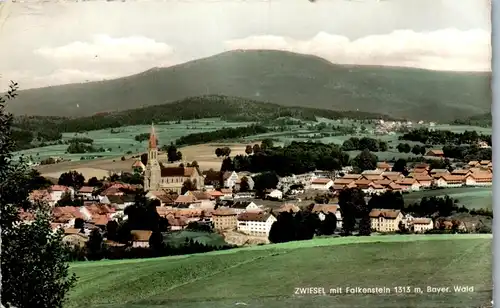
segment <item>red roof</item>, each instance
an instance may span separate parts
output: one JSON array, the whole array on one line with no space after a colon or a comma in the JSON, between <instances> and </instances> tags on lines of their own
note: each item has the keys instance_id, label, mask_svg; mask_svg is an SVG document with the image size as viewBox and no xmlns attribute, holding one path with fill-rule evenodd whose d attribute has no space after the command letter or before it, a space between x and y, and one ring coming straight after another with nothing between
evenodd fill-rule
<instances>
[{"instance_id":1,"label":"red roof","mask_svg":"<svg viewBox=\"0 0 500 308\"><path fill-rule=\"evenodd\" d=\"M90 186L82 186L79 190L80 193L92 193L94 191L94 187Z\"/></svg>"},{"instance_id":2,"label":"red roof","mask_svg":"<svg viewBox=\"0 0 500 308\"><path fill-rule=\"evenodd\" d=\"M69 189L67 186L61 185L52 185L50 188L51 191L65 191Z\"/></svg>"}]
</instances>

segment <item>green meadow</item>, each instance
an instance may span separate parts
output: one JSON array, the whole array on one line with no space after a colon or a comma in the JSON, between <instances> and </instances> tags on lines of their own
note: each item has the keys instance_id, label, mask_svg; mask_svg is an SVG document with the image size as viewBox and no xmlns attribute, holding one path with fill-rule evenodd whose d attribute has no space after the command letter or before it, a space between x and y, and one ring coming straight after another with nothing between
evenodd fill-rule
<instances>
[{"instance_id":1,"label":"green meadow","mask_svg":"<svg viewBox=\"0 0 500 308\"><path fill-rule=\"evenodd\" d=\"M469 187L449 188L434 190L424 190L410 193L404 195L405 204L410 204L420 202L420 199L424 197L433 197L431 196L442 197L446 195L454 199L457 199L459 204L466 206L468 208L473 208L480 209L478 208L493 209L493 196L492 198L493 190L491 186L489 187Z\"/></svg>"},{"instance_id":2,"label":"green meadow","mask_svg":"<svg viewBox=\"0 0 500 308\"><path fill-rule=\"evenodd\" d=\"M479 307L490 302L492 297L492 278L491 235L390 235L382 236L338 238L325 238L281 244L259 246L194 255L135 260L112 260L73 263L69 269L79 277L76 287L71 291L66 308L85 307L126 307L143 308L160 307L219 308L245 304L250 307L426 307ZM347 287L388 287L391 293L381 294L333 294L329 290ZM318 295L295 295L296 288L319 287L325 288L326 294ZM449 287L451 292L441 293L427 293L427 286L444 288ZM474 289L470 292L454 292L453 286L469 286ZM411 291L407 294L395 292L397 286L409 286Z\"/></svg>"},{"instance_id":3,"label":"green meadow","mask_svg":"<svg viewBox=\"0 0 500 308\"><path fill-rule=\"evenodd\" d=\"M15 152L19 155L33 156L35 160L42 159L52 156L59 156L66 159L77 160L84 156L120 157L128 152L137 153L144 151L147 141L139 142L135 141L134 137L139 134L150 132L150 125L137 125L117 128L91 131L80 133L69 133L63 134L63 140L69 140L75 137L87 137L93 139L95 148L103 147L110 150L102 153L72 154L65 154L68 144L46 146ZM232 141L249 143L267 138L271 138L281 145L290 143L294 141L303 142L311 140L315 142L341 144L346 140L352 137L366 137L379 139L387 142L389 146L389 151L376 153L380 160L390 160L415 156L411 153L399 153L395 147L401 142L408 143L412 146L420 143L397 140L402 134L382 135L373 134L375 126L366 124L366 131L348 135L337 135L321 138L313 137L320 132L313 127L317 122L302 121L303 125L288 125L283 132L272 132L250 136ZM248 126L254 122L227 122L215 117L206 119L186 120L178 124L173 122L167 123L156 123L155 127L160 145L169 144L180 137L195 133L214 131L222 128ZM456 132L462 132L466 130L475 130L481 133L491 134L491 128L486 128L467 126L436 125L434 129L450 130ZM318 122L338 126L349 126L360 127L360 123L354 120L334 120L318 118ZM334 130L328 128L321 132L335 134ZM354 158L360 151L350 151L349 154ZM415 128L429 126L414 124Z\"/></svg>"}]
</instances>

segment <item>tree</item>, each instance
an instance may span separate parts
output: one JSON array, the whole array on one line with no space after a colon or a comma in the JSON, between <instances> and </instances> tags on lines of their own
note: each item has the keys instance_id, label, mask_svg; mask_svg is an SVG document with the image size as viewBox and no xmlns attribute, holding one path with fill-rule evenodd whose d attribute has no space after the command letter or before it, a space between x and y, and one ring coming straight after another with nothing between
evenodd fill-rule
<instances>
[{"instance_id":1,"label":"tree","mask_svg":"<svg viewBox=\"0 0 500 308\"><path fill-rule=\"evenodd\" d=\"M253 178L254 182L254 189L259 192L261 192L267 189L272 189L276 188L279 181L279 179L276 173L271 171L272 172L265 172L258 175Z\"/></svg>"},{"instance_id":2,"label":"tree","mask_svg":"<svg viewBox=\"0 0 500 308\"><path fill-rule=\"evenodd\" d=\"M369 236L371 233L371 222L368 213L366 213L361 219L359 223L359 235L362 236Z\"/></svg>"},{"instance_id":3,"label":"tree","mask_svg":"<svg viewBox=\"0 0 500 308\"><path fill-rule=\"evenodd\" d=\"M338 202L343 218L343 229L342 233L346 236L351 235L356 223L356 217L362 217L362 214L366 212L366 203L364 198L364 194L361 190L357 188L347 189L342 190L339 194L339 202Z\"/></svg>"},{"instance_id":4,"label":"tree","mask_svg":"<svg viewBox=\"0 0 500 308\"><path fill-rule=\"evenodd\" d=\"M253 153L257 153L261 151L260 145L258 144L254 144L253 149Z\"/></svg>"},{"instance_id":5,"label":"tree","mask_svg":"<svg viewBox=\"0 0 500 308\"><path fill-rule=\"evenodd\" d=\"M232 161L230 157L226 157L222 162L221 167L221 172L230 171L234 170L233 162Z\"/></svg>"},{"instance_id":6,"label":"tree","mask_svg":"<svg viewBox=\"0 0 500 308\"><path fill-rule=\"evenodd\" d=\"M75 284L77 276L69 274L67 261L70 251L69 247L62 242L63 231L53 232L50 225L50 210L47 204L37 204L33 206L26 200L30 191L29 182L29 174L25 163L12 161L12 151L15 145L12 136L12 115L5 111L6 101L16 97L17 83L12 82L7 93L0 97L0 191L0 195L1 263L1 302L5 307L14 306L20 308L38 307L43 308L62 308L67 293ZM34 213L35 217L34 223L28 224L20 223L19 211L21 208Z\"/></svg>"},{"instance_id":7,"label":"tree","mask_svg":"<svg viewBox=\"0 0 500 308\"><path fill-rule=\"evenodd\" d=\"M216 148L215 151L215 155L218 157L224 156L221 154L223 153L222 148Z\"/></svg>"},{"instance_id":8,"label":"tree","mask_svg":"<svg viewBox=\"0 0 500 308\"><path fill-rule=\"evenodd\" d=\"M167 147L162 147L162 149L165 149L167 153L167 158L170 163L178 161L182 159L182 153L179 151L178 151L176 146L172 143Z\"/></svg>"},{"instance_id":9,"label":"tree","mask_svg":"<svg viewBox=\"0 0 500 308\"><path fill-rule=\"evenodd\" d=\"M388 150L388 146L387 142L381 141L379 141L379 151L384 152Z\"/></svg>"},{"instance_id":10,"label":"tree","mask_svg":"<svg viewBox=\"0 0 500 308\"><path fill-rule=\"evenodd\" d=\"M378 159L377 156L372 153L367 149L365 149L359 154L354 158L354 165L363 171L366 170L372 170L376 169Z\"/></svg>"},{"instance_id":11,"label":"tree","mask_svg":"<svg viewBox=\"0 0 500 308\"><path fill-rule=\"evenodd\" d=\"M394 164L392 168L392 171L395 172L403 172L408 169L406 168L407 162L405 159L398 159Z\"/></svg>"},{"instance_id":12,"label":"tree","mask_svg":"<svg viewBox=\"0 0 500 308\"><path fill-rule=\"evenodd\" d=\"M241 178L239 191L242 192L246 192L250 190L250 186L248 180L248 178L244 176L244 177Z\"/></svg>"},{"instance_id":13,"label":"tree","mask_svg":"<svg viewBox=\"0 0 500 308\"><path fill-rule=\"evenodd\" d=\"M226 157L229 157L231 152L231 149L229 147L226 147L222 148L222 155Z\"/></svg>"},{"instance_id":14,"label":"tree","mask_svg":"<svg viewBox=\"0 0 500 308\"><path fill-rule=\"evenodd\" d=\"M84 185L85 181L85 180L84 176L76 171L70 171L61 174L58 180L58 184L61 185L72 187L75 189L79 189Z\"/></svg>"},{"instance_id":15,"label":"tree","mask_svg":"<svg viewBox=\"0 0 500 308\"><path fill-rule=\"evenodd\" d=\"M103 255L103 237L99 229L95 228L97 229L92 230L90 234L89 239L86 244L88 253L88 258L91 260L97 260L102 259Z\"/></svg>"},{"instance_id":16,"label":"tree","mask_svg":"<svg viewBox=\"0 0 500 308\"><path fill-rule=\"evenodd\" d=\"M333 235L337 227L337 219L336 215L332 213L329 213L325 215L325 219L321 222L320 229L320 233L323 235Z\"/></svg>"},{"instance_id":17,"label":"tree","mask_svg":"<svg viewBox=\"0 0 500 308\"><path fill-rule=\"evenodd\" d=\"M146 153L142 153L144 154L141 154L140 158L141 162L145 165L147 165L148 159L148 154Z\"/></svg>"},{"instance_id":18,"label":"tree","mask_svg":"<svg viewBox=\"0 0 500 308\"><path fill-rule=\"evenodd\" d=\"M249 155L253 153L253 149L251 145L247 145L245 151L246 154Z\"/></svg>"},{"instance_id":19,"label":"tree","mask_svg":"<svg viewBox=\"0 0 500 308\"><path fill-rule=\"evenodd\" d=\"M97 179L96 177L93 177L89 179L87 185L90 186L94 187L98 187L102 186L102 182Z\"/></svg>"},{"instance_id":20,"label":"tree","mask_svg":"<svg viewBox=\"0 0 500 308\"><path fill-rule=\"evenodd\" d=\"M81 218L76 218L74 222L74 228L77 229L83 229L84 227L84 225L85 221Z\"/></svg>"},{"instance_id":21,"label":"tree","mask_svg":"<svg viewBox=\"0 0 500 308\"><path fill-rule=\"evenodd\" d=\"M273 147L274 145L274 144L272 140L272 139L267 138L262 140L260 148L263 150L265 150Z\"/></svg>"},{"instance_id":22,"label":"tree","mask_svg":"<svg viewBox=\"0 0 500 308\"><path fill-rule=\"evenodd\" d=\"M188 191L193 191L197 189L196 186L195 182L194 182L190 179L186 179L188 180L185 180L182 186L181 190L181 194L185 194Z\"/></svg>"}]
</instances>

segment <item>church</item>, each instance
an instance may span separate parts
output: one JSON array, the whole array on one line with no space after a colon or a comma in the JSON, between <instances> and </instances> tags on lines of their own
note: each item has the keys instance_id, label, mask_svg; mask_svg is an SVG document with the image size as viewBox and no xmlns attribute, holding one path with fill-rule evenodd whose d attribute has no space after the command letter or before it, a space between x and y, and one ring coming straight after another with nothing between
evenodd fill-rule
<instances>
[{"instance_id":1,"label":"church","mask_svg":"<svg viewBox=\"0 0 500 308\"><path fill-rule=\"evenodd\" d=\"M158 159L158 150L156 133L153 125L152 125L148 144L147 161L144 174L144 191L154 191L165 190L174 192L180 194L185 181L189 179L195 184L197 190L202 190L204 187L204 178L199 169L195 167L165 167Z\"/></svg>"}]
</instances>

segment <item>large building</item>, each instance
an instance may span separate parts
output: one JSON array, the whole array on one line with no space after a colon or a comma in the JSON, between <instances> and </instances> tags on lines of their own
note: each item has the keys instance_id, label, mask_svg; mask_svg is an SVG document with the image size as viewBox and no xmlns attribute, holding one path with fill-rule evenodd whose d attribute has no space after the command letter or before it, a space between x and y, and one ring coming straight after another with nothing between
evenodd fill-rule
<instances>
[{"instance_id":1,"label":"large building","mask_svg":"<svg viewBox=\"0 0 500 308\"><path fill-rule=\"evenodd\" d=\"M202 190L204 187L204 178L197 167L164 167L162 163L159 162L158 157L158 153L157 140L154 128L152 124L148 147L148 156L147 163L145 167L144 182L144 190L146 191L169 190L176 193L180 193L184 183L189 180L193 183L197 190Z\"/></svg>"}]
</instances>

